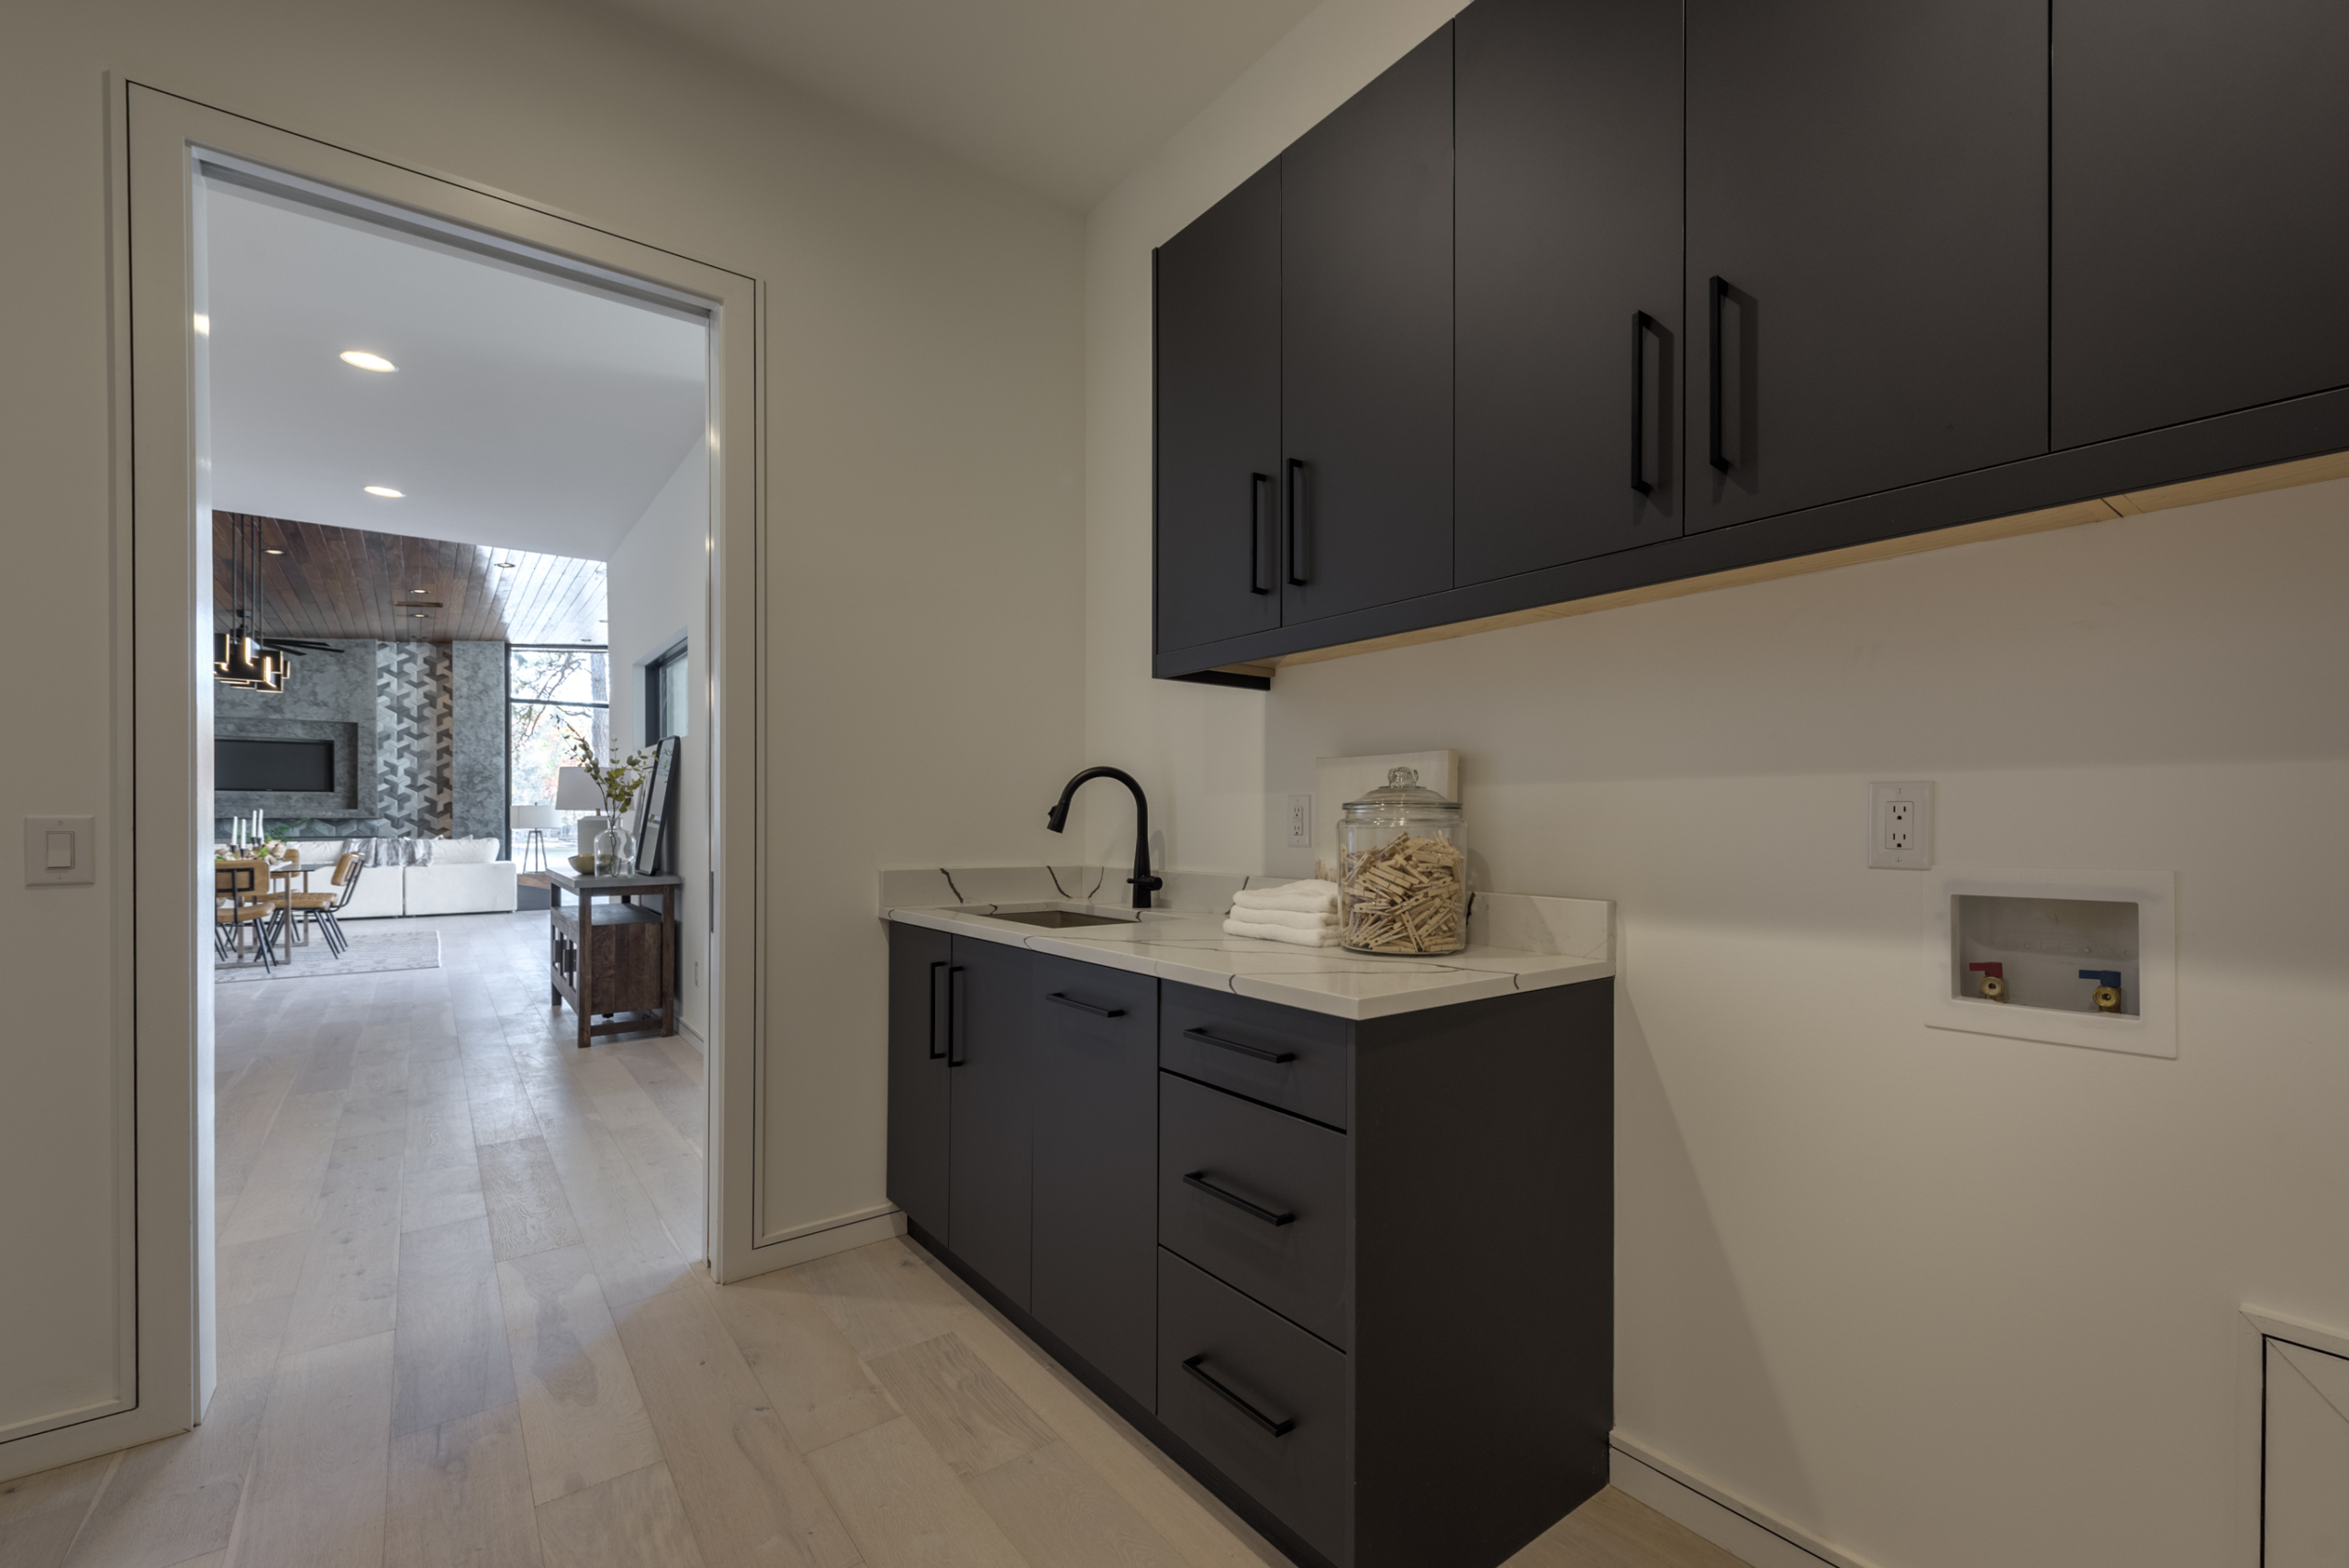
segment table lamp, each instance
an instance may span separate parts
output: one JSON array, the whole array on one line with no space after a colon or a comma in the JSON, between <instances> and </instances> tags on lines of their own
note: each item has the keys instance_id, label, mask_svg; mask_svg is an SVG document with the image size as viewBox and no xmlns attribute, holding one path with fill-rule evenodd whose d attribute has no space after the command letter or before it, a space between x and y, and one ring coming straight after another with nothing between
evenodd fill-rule
<instances>
[{"instance_id":1,"label":"table lamp","mask_svg":"<svg viewBox=\"0 0 2349 1568\"><path fill-rule=\"evenodd\" d=\"M602 795L584 768L563 765L558 772L554 809L561 811L581 811L599 813L604 804ZM584 850L608 823L598 815L580 818L577 824L577 840Z\"/></svg>"}]
</instances>

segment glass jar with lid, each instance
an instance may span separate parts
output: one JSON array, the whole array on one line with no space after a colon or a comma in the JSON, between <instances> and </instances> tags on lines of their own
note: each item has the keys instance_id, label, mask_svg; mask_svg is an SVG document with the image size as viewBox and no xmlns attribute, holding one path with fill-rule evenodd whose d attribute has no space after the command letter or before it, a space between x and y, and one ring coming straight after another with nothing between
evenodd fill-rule
<instances>
[{"instance_id":1,"label":"glass jar with lid","mask_svg":"<svg viewBox=\"0 0 2349 1568\"><path fill-rule=\"evenodd\" d=\"M1464 820L1461 806L1419 784L1416 769L1395 768L1386 784L1344 806L1340 827L1339 915L1341 943L1350 951L1395 955L1444 954L1459 951L1466 945L1468 902Z\"/></svg>"}]
</instances>

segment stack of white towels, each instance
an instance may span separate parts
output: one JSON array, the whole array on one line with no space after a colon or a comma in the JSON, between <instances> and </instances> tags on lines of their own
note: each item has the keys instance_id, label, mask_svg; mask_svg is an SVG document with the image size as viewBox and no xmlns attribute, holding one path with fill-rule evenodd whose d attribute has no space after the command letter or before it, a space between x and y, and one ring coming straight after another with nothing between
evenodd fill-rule
<instances>
[{"instance_id":1,"label":"stack of white towels","mask_svg":"<svg viewBox=\"0 0 2349 1568\"><path fill-rule=\"evenodd\" d=\"M1273 940L1308 947L1327 947L1340 945L1337 908L1339 888L1335 883L1324 880L1306 880L1274 887L1239 891L1222 928L1227 934Z\"/></svg>"}]
</instances>

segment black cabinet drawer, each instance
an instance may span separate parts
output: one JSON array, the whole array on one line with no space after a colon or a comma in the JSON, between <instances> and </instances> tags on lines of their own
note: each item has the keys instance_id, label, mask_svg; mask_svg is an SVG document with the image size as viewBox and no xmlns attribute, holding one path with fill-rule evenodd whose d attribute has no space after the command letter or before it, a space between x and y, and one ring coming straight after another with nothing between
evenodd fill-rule
<instances>
[{"instance_id":1,"label":"black cabinet drawer","mask_svg":"<svg viewBox=\"0 0 2349 1568\"><path fill-rule=\"evenodd\" d=\"M1163 1249L1159 1255L1159 1418L1206 1460L1314 1547L1339 1562L1349 1561L1347 1368L1344 1355Z\"/></svg>"},{"instance_id":2,"label":"black cabinet drawer","mask_svg":"<svg viewBox=\"0 0 2349 1568\"><path fill-rule=\"evenodd\" d=\"M1350 1342L1350 1218L1346 1135L1170 1073L1159 1084L1157 1229L1159 1243L1341 1349Z\"/></svg>"},{"instance_id":3,"label":"black cabinet drawer","mask_svg":"<svg viewBox=\"0 0 2349 1568\"><path fill-rule=\"evenodd\" d=\"M1040 953L1033 958L1031 1301L1032 1315L1074 1351L1146 1407L1154 1407L1155 1166L1152 1152L1156 1133L1159 1071L1155 1062L1156 979Z\"/></svg>"},{"instance_id":4,"label":"black cabinet drawer","mask_svg":"<svg viewBox=\"0 0 2349 1568\"><path fill-rule=\"evenodd\" d=\"M1333 1127L1346 1125L1349 1023L1343 1020L1197 987L1167 983L1161 992L1159 1061L1167 1069Z\"/></svg>"}]
</instances>

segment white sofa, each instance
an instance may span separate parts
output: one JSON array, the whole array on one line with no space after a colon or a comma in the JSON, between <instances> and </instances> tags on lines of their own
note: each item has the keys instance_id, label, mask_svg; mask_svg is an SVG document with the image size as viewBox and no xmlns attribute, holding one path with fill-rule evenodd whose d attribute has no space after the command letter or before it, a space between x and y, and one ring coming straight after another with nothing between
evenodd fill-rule
<instances>
[{"instance_id":1,"label":"white sofa","mask_svg":"<svg viewBox=\"0 0 2349 1568\"><path fill-rule=\"evenodd\" d=\"M518 905L518 873L515 862L484 858L495 853L495 840L440 840L425 841L433 863L365 866L350 904L340 912L343 919L516 911ZM327 864L342 851L343 840L328 840L295 843L305 863ZM313 877L314 891L324 886L322 880Z\"/></svg>"},{"instance_id":2,"label":"white sofa","mask_svg":"<svg viewBox=\"0 0 2349 1568\"><path fill-rule=\"evenodd\" d=\"M511 861L468 864L410 866L402 868L406 913L410 916L463 914L488 912L514 912L518 907L518 871Z\"/></svg>"}]
</instances>

